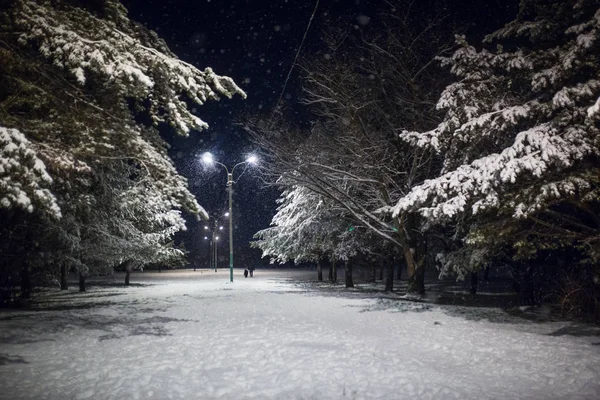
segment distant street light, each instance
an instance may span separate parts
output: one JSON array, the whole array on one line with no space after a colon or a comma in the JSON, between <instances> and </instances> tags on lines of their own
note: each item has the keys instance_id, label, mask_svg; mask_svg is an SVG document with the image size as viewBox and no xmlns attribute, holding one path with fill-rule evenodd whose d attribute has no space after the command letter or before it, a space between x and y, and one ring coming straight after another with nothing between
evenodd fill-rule
<instances>
[{"instance_id":1,"label":"distant street light","mask_svg":"<svg viewBox=\"0 0 600 400\"><path fill-rule=\"evenodd\" d=\"M202 156L202 161L207 165L217 164L223 167L227 174L227 185L229 193L229 211L224 215L229 217L229 248L230 252L229 256L230 260L230 282L233 282L233 226L232 222L233 218L232 209L232 187L234 182L233 177L234 170L238 166L246 164L256 164L258 160L257 156L251 155L244 161L234 165L231 171L223 164L215 160L212 154L206 151Z\"/></svg>"},{"instance_id":2,"label":"distant street light","mask_svg":"<svg viewBox=\"0 0 600 400\"><path fill-rule=\"evenodd\" d=\"M204 236L204 240L208 241L210 247L209 251L210 257L210 264L209 268L214 268L215 272L217 272L218 262L218 250L217 246L219 238L217 235L218 231L223 229L223 226L219 226L219 220L215 218L213 223L213 227L212 231L208 225L204 226L205 231L209 231L209 236Z\"/></svg>"}]
</instances>

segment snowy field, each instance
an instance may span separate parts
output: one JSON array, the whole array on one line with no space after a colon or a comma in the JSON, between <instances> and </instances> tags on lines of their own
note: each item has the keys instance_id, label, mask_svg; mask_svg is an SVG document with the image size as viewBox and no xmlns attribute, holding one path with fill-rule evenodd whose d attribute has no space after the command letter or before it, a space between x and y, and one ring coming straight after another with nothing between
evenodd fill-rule
<instances>
[{"instance_id":1,"label":"snowy field","mask_svg":"<svg viewBox=\"0 0 600 400\"><path fill-rule=\"evenodd\" d=\"M85 293L52 291L41 295L36 311L0 311L0 399L397 399L600 399L600 337L595 327L563 322L534 322L511 316L497 309L474 309L426 304L337 292L321 292L296 283L296 279L313 278L314 272L257 271L255 277L246 279L237 270L234 284L228 283L228 271L216 273L207 270L133 274L134 287L120 287L121 275L116 282L92 287Z\"/></svg>"}]
</instances>

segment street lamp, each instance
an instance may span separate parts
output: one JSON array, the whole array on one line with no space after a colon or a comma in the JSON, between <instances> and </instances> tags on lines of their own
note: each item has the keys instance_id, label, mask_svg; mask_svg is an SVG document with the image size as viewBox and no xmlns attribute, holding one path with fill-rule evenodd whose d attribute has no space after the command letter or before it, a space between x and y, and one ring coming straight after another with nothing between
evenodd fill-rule
<instances>
[{"instance_id":1,"label":"street lamp","mask_svg":"<svg viewBox=\"0 0 600 400\"><path fill-rule=\"evenodd\" d=\"M229 193L229 210L226 214L229 218L229 248L230 252L229 256L230 260L230 282L233 282L233 226L232 221L233 217L232 210L232 187L234 182L233 175L235 168L241 165L248 164L255 164L258 162L258 158L254 155L249 155L245 161L236 164L229 170L227 166L215 160L213 156L209 151L202 154L202 161L207 165L217 164L223 167L227 174L227 185Z\"/></svg>"}]
</instances>

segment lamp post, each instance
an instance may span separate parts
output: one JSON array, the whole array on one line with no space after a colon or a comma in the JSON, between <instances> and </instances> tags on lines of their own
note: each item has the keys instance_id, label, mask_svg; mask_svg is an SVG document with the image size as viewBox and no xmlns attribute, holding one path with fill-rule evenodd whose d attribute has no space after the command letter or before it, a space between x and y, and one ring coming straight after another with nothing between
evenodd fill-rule
<instances>
[{"instance_id":1,"label":"lamp post","mask_svg":"<svg viewBox=\"0 0 600 400\"><path fill-rule=\"evenodd\" d=\"M214 271L217 272L218 260L218 245L217 247L219 237L214 237L214 233L213 236L213 240L214 258L213 256L214 262Z\"/></svg>"},{"instance_id":2,"label":"lamp post","mask_svg":"<svg viewBox=\"0 0 600 400\"><path fill-rule=\"evenodd\" d=\"M258 161L257 156L251 155L244 161L236 164L229 170L227 166L215 160L213 156L210 152L205 152L202 156L202 161L208 165L217 164L223 167L227 174L227 183L229 202L229 248L230 270L230 282L233 282L233 226L232 222L233 218L232 209L232 187L234 182L233 175L235 168L241 165L248 164L254 164Z\"/></svg>"}]
</instances>

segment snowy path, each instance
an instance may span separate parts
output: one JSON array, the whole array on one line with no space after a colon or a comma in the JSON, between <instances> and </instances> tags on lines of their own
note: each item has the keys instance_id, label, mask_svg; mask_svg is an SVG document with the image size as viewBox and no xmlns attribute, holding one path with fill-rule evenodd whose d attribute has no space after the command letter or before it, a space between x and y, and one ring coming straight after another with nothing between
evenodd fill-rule
<instances>
[{"instance_id":1,"label":"snowy path","mask_svg":"<svg viewBox=\"0 0 600 400\"><path fill-rule=\"evenodd\" d=\"M501 323L455 316L450 306L439 307L386 300L344 298L305 291L280 277L268 277L268 271L259 271L255 279L236 278L234 285L228 283L226 272L139 274L134 277L146 276L145 286L92 288L87 294L50 292L47 296L50 309L41 311L0 311L0 399L406 399L600 399L600 337L561 334L577 327L567 323L535 323L511 318Z\"/></svg>"}]
</instances>

